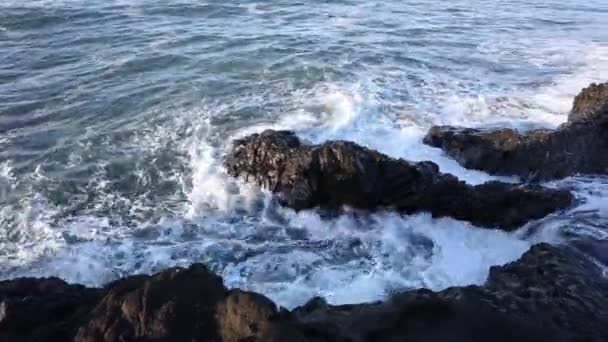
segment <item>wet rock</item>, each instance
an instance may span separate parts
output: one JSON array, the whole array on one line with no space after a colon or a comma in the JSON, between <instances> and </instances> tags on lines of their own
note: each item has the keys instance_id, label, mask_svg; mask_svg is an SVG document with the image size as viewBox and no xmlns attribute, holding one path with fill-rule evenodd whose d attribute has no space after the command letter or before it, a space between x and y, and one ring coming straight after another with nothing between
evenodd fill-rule
<instances>
[{"instance_id":1,"label":"wet rock","mask_svg":"<svg viewBox=\"0 0 608 342\"><path fill-rule=\"evenodd\" d=\"M381 341L608 341L608 281L600 268L573 248L541 244L533 247L518 260L504 266L493 267L485 284L480 286L454 287L438 292L422 289L396 294L384 302L334 306L319 297L290 312L279 308L267 298L256 293L225 289L222 279L198 263L188 268L171 268L151 276L143 275L130 276L112 283L101 289L92 289L77 285L70 285L56 278L46 279L26 278L0 282L0 341L221 341L225 342L266 341L346 341L350 342Z\"/></svg>"},{"instance_id":2,"label":"wet rock","mask_svg":"<svg viewBox=\"0 0 608 342\"><path fill-rule=\"evenodd\" d=\"M431 162L412 163L399 159L394 159L351 142L341 141L332 141L319 145L304 145L292 132L267 130L259 134L254 134L234 142L233 148L224 161L229 174L254 182L278 194L283 204L296 209L304 209L317 206L335 208L345 205L362 209L393 208L405 213L428 211L438 217L447 216L469 221L478 226L497 227L508 230L514 229L533 219L539 219L554 211L571 206L573 199L570 193L563 191L493 182L475 186L468 185L452 175L440 173L437 165Z\"/></svg>"},{"instance_id":3,"label":"wet rock","mask_svg":"<svg viewBox=\"0 0 608 342\"><path fill-rule=\"evenodd\" d=\"M449 126L436 126L431 128L424 139L425 144L443 149L450 156L467 168L482 170L495 175L516 175L525 180L532 181L557 179L578 174L608 174L608 100L608 83L585 88L576 98L568 122L555 130L535 130L523 132L512 129L499 129L489 130L465 128Z\"/></svg>"},{"instance_id":4,"label":"wet rock","mask_svg":"<svg viewBox=\"0 0 608 342\"><path fill-rule=\"evenodd\" d=\"M567 247L557 247L546 244L541 244L534 247L519 260L507 265L492 268L487 283L481 286L453 287L440 292L425 290L408 291L394 296L385 303L334 306L328 305L321 299L315 299L306 305L294 310L294 314L310 334L324 336L329 340L360 341L552 341L608 341L608 280L602 276L601 270L582 255Z\"/></svg>"}]
</instances>

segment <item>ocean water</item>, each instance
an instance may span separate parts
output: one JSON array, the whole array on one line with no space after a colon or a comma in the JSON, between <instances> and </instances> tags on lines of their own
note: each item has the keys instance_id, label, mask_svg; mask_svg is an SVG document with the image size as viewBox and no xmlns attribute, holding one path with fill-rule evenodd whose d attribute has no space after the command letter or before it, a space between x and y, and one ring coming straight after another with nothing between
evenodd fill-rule
<instances>
[{"instance_id":1,"label":"ocean water","mask_svg":"<svg viewBox=\"0 0 608 342\"><path fill-rule=\"evenodd\" d=\"M70 281L97 286L127 274L156 272L169 266L204 262L224 277L228 286L260 291L287 308L297 306L314 296L325 296L330 303L353 303L378 300L396 291L424 287L437 290L451 286L483 283L490 267L515 260L535 242L571 243L599 264L608 264L608 178L581 176L545 184L574 191L581 204L532 223L512 233L483 229L450 218L434 219L427 213L405 216L390 212L363 213L347 209L339 217L326 217L313 210L297 212L278 206L269 193L226 176L220 161L234 138L269 128L291 129L310 142L340 139L351 140L393 156L415 161L430 160L473 185L493 179L517 181L463 168L437 150L422 144L422 137L432 124L451 124L478 127L555 127L566 120L574 95L591 82L608 81L608 2L603 0L577 1L466 0L300 1L6 0L0 1L0 279L22 276L58 276Z\"/></svg>"}]
</instances>

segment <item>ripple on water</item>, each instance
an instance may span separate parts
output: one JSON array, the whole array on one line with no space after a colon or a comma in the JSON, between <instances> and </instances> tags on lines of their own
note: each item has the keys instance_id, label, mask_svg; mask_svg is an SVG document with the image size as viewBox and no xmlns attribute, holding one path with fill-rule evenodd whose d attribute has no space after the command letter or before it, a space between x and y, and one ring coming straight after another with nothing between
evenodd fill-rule
<instances>
[{"instance_id":1,"label":"ripple on water","mask_svg":"<svg viewBox=\"0 0 608 342\"><path fill-rule=\"evenodd\" d=\"M430 125L447 124L481 127L506 126L522 129L557 126L566 119L574 95L589 82L608 80L607 9L602 0L573 5L549 1L551 6L536 3L504 4L496 0L480 3L411 1L298 3L246 1L241 4L146 1L0 1L0 181L0 277L57 275L73 282L98 285L127 274L158 271L168 266L204 262L223 275L228 285L259 291L290 308L320 294L333 303L371 302L401 289L423 287L434 289L483 282L491 265L503 264L519 257L531 244L541 241L571 243L602 263L606 261L606 180L600 177L575 177L547 185L573 190L582 203L575 208L532 223L513 233L477 228L453 219L434 219L423 213L406 217L388 212L369 214L348 210L332 218L315 210L297 212L279 207L270 195L256 187L227 177L220 162L232 139L268 128L295 130L299 136L314 143L330 139L348 139L398 158L435 161L440 167L474 185L490 180L517 181L463 168L440 151L420 143Z\"/></svg>"}]
</instances>

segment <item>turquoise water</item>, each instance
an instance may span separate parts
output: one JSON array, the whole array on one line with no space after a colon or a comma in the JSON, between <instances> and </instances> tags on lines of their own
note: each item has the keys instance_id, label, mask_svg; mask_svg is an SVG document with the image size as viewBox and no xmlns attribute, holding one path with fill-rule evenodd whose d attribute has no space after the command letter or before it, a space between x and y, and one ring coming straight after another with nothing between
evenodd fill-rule
<instances>
[{"instance_id":1,"label":"turquoise water","mask_svg":"<svg viewBox=\"0 0 608 342\"><path fill-rule=\"evenodd\" d=\"M439 288L483 282L490 266L512 261L537 241L574 243L602 263L607 259L608 179L582 176L546 185L573 189L583 205L531 224L512 234L475 228L453 219L432 219L426 213L404 217L391 213L366 214L349 211L337 218L322 217L314 210L297 213L277 206L268 193L225 176L220 161L233 138L268 128L288 128L314 143L334 138L352 140L398 158L436 161L444 170L475 184L495 177L464 169L438 151L421 144L422 136L432 124L456 124L469 126L554 127L565 121L574 95L588 83L608 80L608 2L595 0L581 4L569 1L343 1L209 1L77 0L33 1L3 0L0 7L0 277L54 275L95 286L129 273L149 272L197 261L206 262L223 275L229 285L259 290L286 306L298 305L317 294L337 304L380 299L391 291L419 287Z\"/></svg>"}]
</instances>

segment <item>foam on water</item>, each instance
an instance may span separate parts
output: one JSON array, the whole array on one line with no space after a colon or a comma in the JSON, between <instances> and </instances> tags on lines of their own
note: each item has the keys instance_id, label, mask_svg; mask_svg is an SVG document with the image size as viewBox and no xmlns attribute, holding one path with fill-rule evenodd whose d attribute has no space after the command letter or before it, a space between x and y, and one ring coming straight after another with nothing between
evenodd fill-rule
<instances>
[{"instance_id":1,"label":"foam on water","mask_svg":"<svg viewBox=\"0 0 608 342\"><path fill-rule=\"evenodd\" d=\"M547 41L519 40L504 42L492 42L480 45L478 49L495 58L495 63L507 63L514 58L525 58L527 63L551 69L562 68L567 65L569 69L561 71L559 75L548 82L525 84L521 87L490 89L469 89L461 84L454 85L459 91L446 91L432 86L424 94L430 97L431 102L439 106L438 116L433 118L434 124L474 127L509 127L523 129L543 127L554 128L566 121L574 97L583 88L594 82L605 82L608 77L608 47L604 44L584 44L566 39L558 41L551 40ZM440 79L433 81L440 84L447 81Z\"/></svg>"},{"instance_id":2,"label":"foam on water","mask_svg":"<svg viewBox=\"0 0 608 342\"><path fill-rule=\"evenodd\" d=\"M331 139L351 140L394 157L413 161L432 160L446 171L474 185L495 179L515 181L463 168L438 150L422 144L422 137L433 123L471 126L554 127L565 120L573 97L587 83L608 79L608 47L567 41L495 40L492 35L486 44L479 44L480 53L496 64L519 62L536 66L554 76L537 84L493 85L496 80L471 67L465 80L427 64L412 51L414 70L401 67L402 62L376 63L373 52L368 64L356 59L367 52L343 53L339 68L358 68L339 78L322 68L316 76L313 61L306 75L315 81L302 85L282 80L301 77L288 74L273 75L270 71L276 64L263 65L264 72L254 76L261 86L251 94L171 103L145 112L142 117L126 118L118 133L107 138L93 128L78 136L66 158L66 173L94 169L89 182L77 186L79 192L67 204L52 197L45 184L56 185L56 176L43 170L16 172L12 161L0 163L0 190L21 188L21 197L0 208L0 277L29 276L59 276L71 282L99 285L128 274L156 272L170 266L204 262L223 275L227 285L260 291L288 308L300 305L313 296L323 296L335 304L378 300L395 291L421 287L437 290L450 286L483 283L491 266L515 260L536 241L566 242L573 236L606 241L608 187L605 179L580 177L547 184L555 187L572 189L582 203L577 208L536 221L513 233L478 228L450 218L434 219L424 213L407 216L390 212L364 213L348 209L336 217L326 217L315 210L295 211L280 207L268 192L227 176L220 161L233 139L269 128L295 130L299 137L316 144ZM328 7L322 11L331 19L288 25L290 30L319 34L324 39L362 29L376 3L364 8ZM105 49L92 59L109 74L120 74L123 67L139 56ZM143 57L163 50L177 35L173 28L141 44ZM145 17L146 2L117 0L113 4L125 7L127 16ZM248 13L261 18L276 8L265 4L251 3L242 5ZM33 1L25 6L51 6L72 1ZM377 35L367 35L361 45L376 51L372 44ZM341 44L320 46L321 54L343 48ZM108 160L91 160L91 150L102 151ZM196 78L189 87L213 91ZM212 37L218 34L209 24L205 33ZM193 58L200 66L214 64ZM206 95L203 91L195 93L197 99ZM235 113L246 113L234 122ZM8 133L0 141L8 145ZM190 80L193 69L186 69ZM246 83L238 76L235 83Z\"/></svg>"},{"instance_id":3,"label":"foam on water","mask_svg":"<svg viewBox=\"0 0 608 342\"><path fill-rule=\"evenodd\" d=\"M5 201L8 197L9 193L16 187L16 182L17 180L14 174L14 169L11 161L7 161L0 163L0 200Z\"/></svg>"},{"instance_id":4,"label":"foam on water","mask_svg":"<svg viewBox=\"0 0 608 342\"><path fill-rule=\"evenodd\" d=\"M420 141L428 125L405 119L410 113L382 113L379 89L369 79L353 84L324 83L308 91L294 93L295 110L283 116L277 121L236 130L231 138L218 140L211 119L216 114L203 111L181 115L177 122L134 137L134 142L149 151L160 149L172 141L177 141L179 150L186 154L191 170L191 185L183 185L189 202L177 216L117 227L108 218L82 215L56 221L56 209L39 196L26 206L20 229L20 243L2 246L10 275L58 275L70 281L98 285L127 274L154 272L173 265L187 265L194 261L204 261L216 268L224 277L227 285L260 291L287 308L297 306L314 296L322 296L336 304L379 300L394 291L422 287L438 290L450 286L483 283L491 266L504 264L517 258L536 241L562 241L564 218L550 217L514 233L472 227L467 223L447 218L435 219L424 213L410 216L388 213L367 214L348 210L337 218L322 217L314 210L296 212L278 206L269 193L227 176L221 165L221 157L233 138L268 128L296 130L301 137L315 143L331 139L349 139L393 156L415 161L429 159L438 162L442 169L475 184L496 178L483 173L464 169L435 149L424 146ZM578 180L551 184L557 187L573 187L585 203L571 212L571 217L591 212L604 216L605 210L604 192L597 190L598 180L591 179L586 182ZM109 192L101 174L97 191L109 193L103 203L120 200ZM605 239L605 234L585 225L594 238ZM13 177L8 164L3 167L2 177ZM188 138L184 140L176 131L186 126ZM127 206L136 211L137 202L129 198Z\"/></svg>"},{"instance_id":5,"label":"foam on water","mask_svg":"<svg viewBox=\"0 0 608 342\"><path fill-rule=\"evenodd\" d=\"M450 286L483 283L490 266L503 264L519 257L533 242L558 240L559 230L538 229L532 236L477 228L452 219L433 219L427 214L401 216L394 213L367 214L350 211L336 218L323 218L315 210L298 212L278 207L269 194L254 187L229 178L221 167L221 156L226 146L217 146L210 142L212 129L208 119L198 121L196 132L186 148L192 169L192 183L183 217L169 218L156 222L143 222L133 227L115 227L105 218L82 216L61 220L62 230L55 229L58 223L53 219L54 209L41 199L39 203L30 203L23 219L21 250L11 253L11 275L57 275L69 281L97 285L131 273L149 273L174 265L187 265L195 260L207 262L221 272L228 286L239 287L262 292L283 306L294 307L314 296L322 296L335 304L379 300L392 292L410 288L426 287L437 290ZM365 107L357 103L357 95L345 95L344 90L321 97L329 103L320 115L298 112L269 127L297 129L302 136L319 142L327 138L349 138L395 156L416 160L425 158L425 148L420 144L421 128L395 126L366 119ZM481 173L466 171L453 163L454 172L471 182L477 183L492 178ZM445 157L426 153L426 157L438 161ZM152 237L134 238L146 233L151 231ZM79 243L66 243L67 236ZM20 265L29 265L27 269L17 270Z\"/></svg>"},{"instance_id":6,"label":"foam on water","mask_svg":"<svg viewBox=\"0 0 608 342\"><path fill-rule=\"evenodd\" d=\"M578 93L582 89L594 82L605 82L608 78L608 46L598 44L589 46L584 49L585 53L578 63L578 68L568 74L557 77L550 85L542 87L537 91L532 94L528 94L534 103L547 109L538 113L537 117L539 116L546 122L550 122L554 127L560 124L567 120L563 113L568 113L572 106L573 99ZM551 114L550 119L545 116L547 112Z\"/></svg>"},{"instance_id":7,"label":"foam on water","mask_svg":"<svg viewBox=\"0 0 608 342\"><path fill-rule=\"evenodd\" d=\"M308 231L308 240L328 247L315 253L303 253L297 250L288 250L283 254L265 255L227 268L224 273L226 281L231 285L247 288L265 293L278 302L289 307L300 305L313 296L322 296L332 303L350 303L379 300L392 292L404 289L424 287L438 290L449 286L482 283L485 279L490 266L503 264L516 258L530 247L530 243L510 234L498 231L472 228L469 224L449 219L433 219L425 214L402 216L391 213L381 213L362 218L353 213L333 219L324 219L314 212L287 213L289 225ZM255 279L271 272L276 279Z\"/></svg>"}]
</instances>

